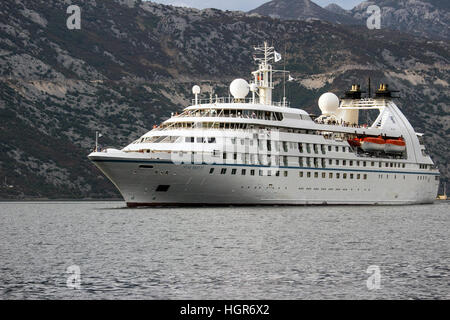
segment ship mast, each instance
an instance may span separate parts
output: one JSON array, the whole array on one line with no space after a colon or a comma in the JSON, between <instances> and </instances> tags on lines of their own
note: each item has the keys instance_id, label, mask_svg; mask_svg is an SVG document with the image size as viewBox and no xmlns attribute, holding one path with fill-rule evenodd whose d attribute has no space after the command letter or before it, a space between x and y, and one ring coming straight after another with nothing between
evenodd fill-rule
<instances>
[{"instance_id":1,"label":"ship mast","mask_svg":"<svg viewBox=\"0 0 450 320\"><path fill-rule=\"evenodd\" d=\"M264 42L264 47L255 47L255 50L259 53L263 53L264 57L254 57L255 61L259 62L259 70L252 72L254 78L254 82L257 86L259 94L259 101L261 104L270 105L272 104L272 90L274 89L273 82L273 73L272 66L269 61L276 60L274 47L269 47L267 42Z\"/></svg>"}]
</instances>

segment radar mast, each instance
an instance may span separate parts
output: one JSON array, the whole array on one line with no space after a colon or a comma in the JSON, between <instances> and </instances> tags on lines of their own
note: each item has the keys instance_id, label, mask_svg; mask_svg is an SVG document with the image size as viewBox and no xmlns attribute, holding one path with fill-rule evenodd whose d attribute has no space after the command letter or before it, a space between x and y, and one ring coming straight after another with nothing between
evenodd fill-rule
<instances>
[{"instance_id":1,"label":"radar mast","mask_svg":"<svg viewBox=\"0 0 450 320\"><path fill-rule=\"evenodd\" d=\"M259 103L266 105L272 105L272 90L274 89L273 82L273 72L272 65L269 63L272 61L277 62L276 51L275 53L274 47L269 47L266 40L263 47L254 47L255 51L260 55L260 57L254 56L254 60L258 62L259 66L258 70L253 72L252 73L254 77L254 82L257 86L259 93Z\"/></svg>"}]
</instances>

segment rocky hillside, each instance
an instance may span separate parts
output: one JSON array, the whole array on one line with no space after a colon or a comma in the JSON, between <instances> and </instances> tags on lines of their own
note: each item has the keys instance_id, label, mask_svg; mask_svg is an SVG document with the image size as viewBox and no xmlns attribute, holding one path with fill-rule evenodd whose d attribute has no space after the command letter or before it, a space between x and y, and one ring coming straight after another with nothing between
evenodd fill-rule
<instances>
[{"instance_id":1,"label":"rocky hillside","mask_svg":"<svg viewBox=\"0 0 450 320\"><path fill-rule=\"evenodd\" d=\"M450 1L446 0L379 0L365 1L360 4L351 10L346 10L335 4L331 4L323 8L309 0L273 0L249 12L284 19L304 20L315 19L339 24L354 25L365 25L368 17L367 8L371 5L378 5L381 9L381 28L384 29L396 30L418 36L436 39L450 39Z\"/></svg>"},{"instance_id":2,"label":"rocky hillside","mask_svg":"<svg viewBox=\"0 0 450 320\"><path fill-rule=\"evenodd\" d=\"M295 20L308 20L313 19L331 22L338 24L360 24L360 22L348 14L343 15L333 10L326 10L310 0L273 0L266 3L257 8L250 11L249 13L255 13L276 18ZM337 9L332 6L331 9Z\"/></svg>"},{"instance_id":3,"label":"rocky hillside","mask_svg":"<svg viewBox=\"0 0 450 320\"><path fill-rule=\"evenodd\" d=\"M66 26L68 0L10 0L0 4L0 167L0 197L11 199L34 198L79 198L118 197L116 190L85 157L93 148L96 129L103 133L102 146L124 146L170 115L188 105L192 84L202 84L204 91L211 88L220 95L227 94L227 86L234 77L250 77L252 46L269 40L283 52L286 45L286 66L299 81L289 84L288 91L293 105L317 112L317 97L328 90L340 93L355 81L365 82L368 75L376 82L387 82L401 91L400 105L418 131L427 133L426 141L442 172L448 176L449 151L447 145L450 129L449 87L450 47L448 43L417 38L394 32L372 31L317 21L283 21L241 13L171 7L150 2L85 0L76 2L82 9L81 30L68 30Z\"/></svg>"},{"instance_id":4,"label":"rocky hillside","mask_svg":"<svg viewBox=\"0 0 450 320\"><path fill-rule=\"evenodd\" d=\"M351 10L352 15L359 20L366 21L368 16L367 11L367 7L374 4L381 8L381 27L409 33L419 36L440 39L450 39L450 1L444 0L375 0L371 1L365 1Z\"/></svg>"}]
</instances>

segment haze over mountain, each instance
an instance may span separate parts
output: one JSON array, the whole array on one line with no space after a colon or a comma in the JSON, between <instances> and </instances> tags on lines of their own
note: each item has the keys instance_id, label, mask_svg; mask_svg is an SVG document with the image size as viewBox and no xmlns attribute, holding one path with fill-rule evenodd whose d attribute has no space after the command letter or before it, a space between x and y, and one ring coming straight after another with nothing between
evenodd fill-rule
<instances>
[{"instance_id":1,"label":"haze over mountain","mask_svg":"<svg viewBox=\"0 0 450 320\"><path fill-rule=\"evenodd\" d=\"M369 75L374 83L386 82L400 91L402 99L397 102L418 132L423 132L433 158L439 165L442 173L448 177L450 118L449 94L450 72L450 46L448 42L428 40L396 32L338 25L320 21L283 21L236 12L182 8L129 0L100 1L88 0L76 1L82 8L81 30L68 30L66 26L68 1L58 0L38 1L30 0L3 1L0 6L0 185L0 197L12 199L35 198L60 198L113 197L118 195L114 187L86 158L94 146L95 131L99 130L104 135L100 140L101 146L124 147L173 113L189 105L193 84L202 84L203 97L209 97L208 89L214 89L215 94L228 96L228 84L235 78L250 78L250 72L255 66L252 60L253 46L267 40L281 51L287 68L298 81L288 83L287 92L293 106L317 113L317 100L322 93L330 91L340 95L354 83L365 84ZM279 77L274 99L281 100L282 83Z\"/></svg>"}]
</instances>

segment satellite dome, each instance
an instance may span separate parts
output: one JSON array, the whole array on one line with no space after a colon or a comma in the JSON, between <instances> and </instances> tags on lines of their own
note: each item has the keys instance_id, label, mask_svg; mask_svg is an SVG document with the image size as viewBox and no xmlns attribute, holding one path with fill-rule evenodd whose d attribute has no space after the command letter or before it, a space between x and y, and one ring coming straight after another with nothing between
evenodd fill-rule
<instances>
[{"instance_id":1,"label":"satellite dome","mask_svg":"<svg viewBox=\"0 0 450 320\"><path fill-rule=\"evenodd\" d=\"M243 79L234 79L230 85L230 91L234 98L237 99L243 99L248 95L250 88L250 87L247 81Z\"/></svg>"},{"instance_id":2,"label":"satellite dome","mask_svg":"<svg viewBox=\"0 0 450 320\"><path fill-rule=\"evenodd\" d=\"M192 90L193 94L200 94L201 90L201 89L198 85L194 85L196 86L193 86Z\"/></svg>"},{"instance_id":3,"label":"satellite dome","mask_svg":"<svg viewBox=\"0 0 450 320\"><path fill-rule=\"evenodd\" d=\"M330 92L329 92L322 94L318 101L319 107L322 112L323 115L330 115L335 113L339 107L340 101L339 103L339 98L334 94Z\"/></svg>"}]
</instances>

